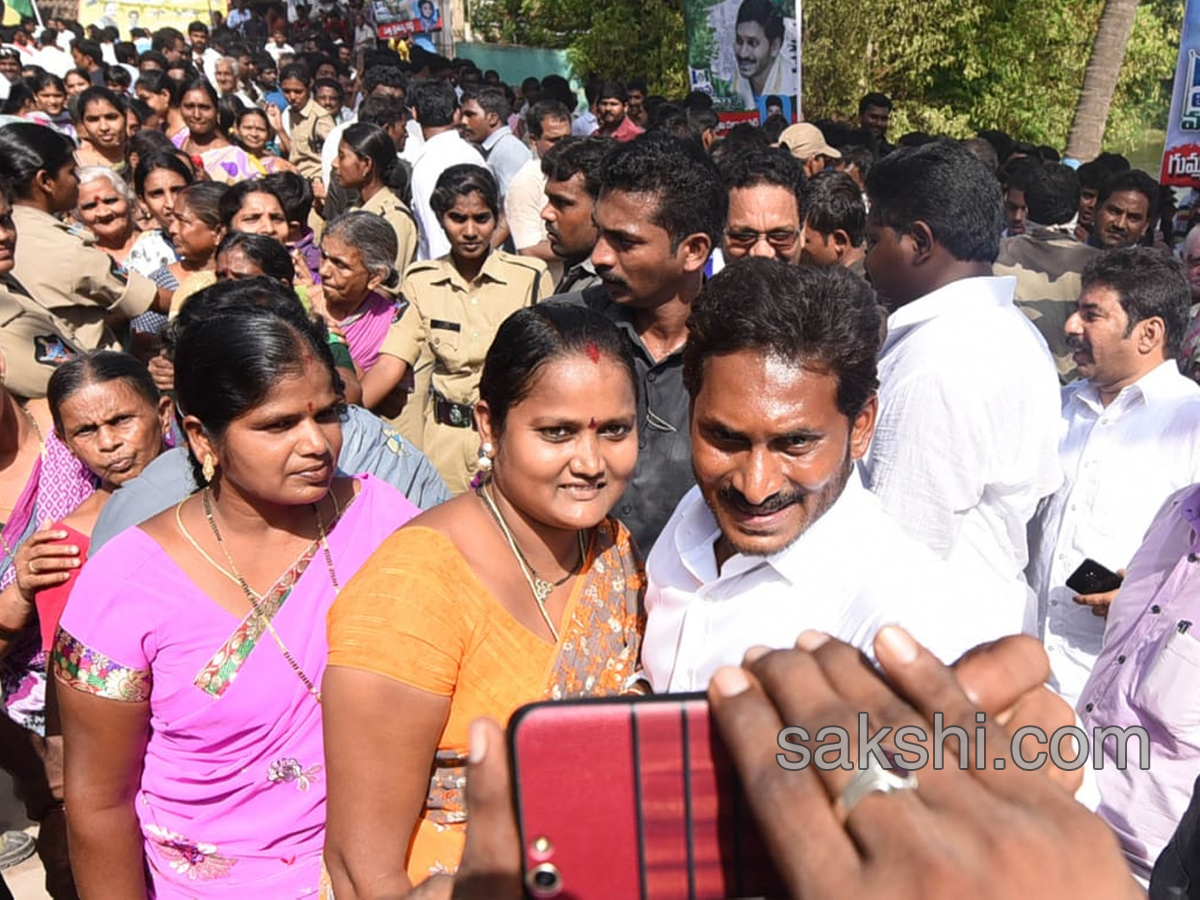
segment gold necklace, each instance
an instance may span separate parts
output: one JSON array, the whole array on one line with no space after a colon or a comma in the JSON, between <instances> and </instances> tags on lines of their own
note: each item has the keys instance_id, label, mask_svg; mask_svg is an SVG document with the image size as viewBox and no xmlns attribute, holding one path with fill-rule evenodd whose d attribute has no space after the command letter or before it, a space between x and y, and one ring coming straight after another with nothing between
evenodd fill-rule
<instances>
[{"instance_id":1,"label":"gold necklace","mask_svg":"<svg viewBox=\"0 0 1200 900\"><path fill-rule=\"evenodd\" d=\"M257 596L240 573L221 536L215 517L211 500L211 489L206 487L203 492L202 501L205 516L216 541L221 548L234 577L242 589L256 616L273 637L285 659L309 692L320 705L321 695L307 675L303 671L274 628L272 622L264 613L258 602ZM316 504L311 505L316 521L319 539L335 595L340 592L340 585L337 579L324 525Z\"/></svg>"},{"instance_id":2,"label":"gold necklace","mask_svg":"<svg viewBox=\"0 0 1200 900\"><path fill-rule=\"evenodd\" d=\"M577 575L584 563L586 556L586 549L582 530L577 532L580 557L575 566L562 578L554 582L550 582L540 576L527 559L516 542L515 538L485 485L481 485L477 490L477 494L481 497L491 516L503 534L510 549L514 555L533 595L539 611L556 644L559 639L559 634L546 608L546 601L553 591Z\"/></svg>"},{"instance_id":3,"label":"gold necklace","mask_svg":"<svg viewBox=\"0 0 1200 900\"><path fill-rule=\"evenodd\" d=\"M26 406L19 404L18 405L32 428L34 433L37 438L39 445L39 451L43 451L45 447L44 437L36 420Z\"/></svg>"},{"instance_id":4,"label":"gold necklace","mask_svg":"<svg viewBox=\"0 0 1200 900\"><path fill-rule=\"evenodd\" d=\"M241 586L242 582L239 577L218 563L198 542L190 532L182 521L181 512L182 507L187 499L178 503L175 509L175 517L178 529L193 549L211 566L232 582ZM341 509L335 492L331 490L329 494L335 513L335 522L341 518ZM263 595L251 589L255 596L261 599ZM4 536L0 533L0 542Z\"/></svg>"},{"instance_id":5,"label":"gold necklace","mask_svg":"<svg viewBox=\"0 0 1200 900\"><path fill-rule=\"evenodd\" d=\"M193 549L211 566L232 582L240 586L241 582L237 576L221 565L209 554L202 547L182 522L181 510L187 498L175 507L175 517L178 528ZM260 599L262 595L254 592Z\"/></svg>"}]
</instances>

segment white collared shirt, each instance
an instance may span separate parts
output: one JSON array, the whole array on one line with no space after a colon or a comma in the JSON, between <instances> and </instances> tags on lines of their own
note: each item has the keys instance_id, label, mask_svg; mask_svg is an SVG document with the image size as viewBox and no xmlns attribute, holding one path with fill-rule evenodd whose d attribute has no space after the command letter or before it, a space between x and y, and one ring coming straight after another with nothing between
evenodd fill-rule
<instances>
[{"instance_id":1,"label":"white collared shirt","mask_svg":"<svg viewBox=\"0 0 1200 900\"><path fill-rule=\"evenodd\" d=\"M437 134L425 141L413 165L411 184L412 209L419 228L420 240L417 258L421 260L435 259L450 253L450 245L441 226L430 205L430 199L438 179L445 170L456 164L472 164L485 167L484 158L476 147L462 138L454 128Z\"/></svg>"},{"instance_id":2,"label":"white collared shirt","mask_svg":"<svg viewBox=\"0 0 1200 900\"><path fill-rule=\"evenodd\" d=\"M322 179L325 185L332 185L332 166L338 155L343 134L354 122L353 118L349 121L343 121L336 124L323 143L321 153ZM284 115L287 116L290 112L290 108Z\"/></svg>"},{"instance_id":3,"label":"white collared shirt","mask_svg":"<svg viewBox=\"0 0 1200 900\"><path fill-rule=\"evenodd\" d=\"M1040 631L1050 657L1054 687L1074 706L1102 648L1106 621L1072 600L1076 592L1064 583L1086 557L1114 571L1127 567L1161 505L1175 492L1200 480L1200 386L1180 374L1176 363L1169 359L1120 392L1106 408L1101 404L1097 388L1088 381L1076 381L1063 389L1060 458L1065 478L1063 486L1043 503L1029 529L1031 557L1028 573L1031 587L1038 593Z\"/></svg>"},{"instance_id":4,"label":"white collared shirt","mask_svg":"<svg viewBox=\"0 0 1200 900\"><path fill-rule=\"evenodd\" d=\"M874 633L885 624L901 624L944 661L951 662L969 647L1005 634L1002 624L988 613L996 604L984 602L979 610L967 601L982 597L928 550L905 536L853 472L844 491L831 507L790 546L769 558L733 554L718 571L714 547L720 528L696 486L680 502L647 559L647 624L642 652L643 665L656 693L705 690L713 673L722 665L739 664L750 646L790 647L804 629L821 630L870 654Z\"/></svg>"},{"instance_id":5,"label":"white collared shirt","mask_svg":"<svg viewBox=\"0 0 1200 900\"><path fill-rule=\"evenodd\" d=\"M975 277L958 280L898 309L888 318L889 333L879 362L880 409L874 437L863 467L867 483L905 532L966 572L972 572L975 586L999 585L1013 630L1037 633L1036 601L1023 576L1028 559L1027 525L1041 501L1062 483L1057 451L1061 404L1056 369L1044 340L1013 302L1014 277Z\"/></svg>"}]
</instances>

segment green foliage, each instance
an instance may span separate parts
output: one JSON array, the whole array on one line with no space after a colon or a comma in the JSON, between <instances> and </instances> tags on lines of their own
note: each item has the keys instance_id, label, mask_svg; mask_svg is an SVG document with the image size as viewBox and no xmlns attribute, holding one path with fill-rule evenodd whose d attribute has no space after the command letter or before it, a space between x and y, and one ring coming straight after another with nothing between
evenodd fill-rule
<instances>
[{"instance_id":1,"label":"green foliage","mask_svg":"<svg viewBox=\"0 0 1200 900\"><path fill-rule=\"evenodd\" d=\"M892 135L917 130L962 137L986 128L1001 128L1017 138L1061 147L1065 144L1104 0L924 0L900 5L891 0L803 0L803 108L808 119L854 117L861 94L878 89L895 98ZM621 77L646 76L652 92L675 96L685 94L688 39L679 0L472 0L472 22L487 38L566 49L576 73ZM1110 115L1105 146L1124 151L1142 142L1144 130L1164 126L1183 13L1182 0L1141 0ZM696 57L704 59L717 36L698 24L691 40Z\"/></svg>"},{"instance_id":2,"label":"green foliage","mask_svg":"<svg viewBox=\"0 0 1200 900\"><path fill-rule=\"evenodd\" d=\"M1106 147L1120 151L1128 151L1142 144L1147 129L1162 129L1166 127L1171 99L1171 78L1174 73L1183 14L1183 4L1172 2L1144 2L1139 7L1108 121L1105 140Z\"/></svg>"},{"instance_id":3,"label":"green foliage","mask_svg":"<svg viewBox=\"0 0 1200 900\"><path fill-rule=\"evenodd\" d=\"M501 0L475 0L468 5L473 26L484 39L567 50L573 69L581 78L593 73L601 77L628 78L638 74L646 77L650 91L674 97L687 92L686 67L687 42L681 5L675 0ZM713 40L713 35L696 35L702 40Z\"/></svg>"},{"instance_id":4,"label":"green foliage","mask_svg":"<svg viewBox=\"0 0 1200 900\"><path fill-rule=\"evenodd\" d=\"M586 29L577 34L568 47L568 56L575 72L582 76L590 74L624 79L637 75L646 77L650 92L679 97L687 92L686 58L687 50L681 4L673 0L585 0L590 12L590 20ZM551 0L562 5L579 4L581 0Z\"/></svg>"}]
</instances>

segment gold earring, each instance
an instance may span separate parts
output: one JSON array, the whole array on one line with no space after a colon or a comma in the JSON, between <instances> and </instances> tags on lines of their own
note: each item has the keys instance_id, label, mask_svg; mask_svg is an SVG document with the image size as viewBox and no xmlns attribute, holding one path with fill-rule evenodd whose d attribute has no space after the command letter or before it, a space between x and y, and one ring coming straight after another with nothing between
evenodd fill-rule
<instances>
[{"instance_id":1,"label":"gold earring","mask_svg":"<svg viewBox=\"0 0 1200 900\"><path fill-rule=\"evenodd\" d=\"M211 454L206 453L203 461L202 470L204 479L206 483L211 482L215 476L216 470L215 462Z\"/></svg>"}]
</instances>

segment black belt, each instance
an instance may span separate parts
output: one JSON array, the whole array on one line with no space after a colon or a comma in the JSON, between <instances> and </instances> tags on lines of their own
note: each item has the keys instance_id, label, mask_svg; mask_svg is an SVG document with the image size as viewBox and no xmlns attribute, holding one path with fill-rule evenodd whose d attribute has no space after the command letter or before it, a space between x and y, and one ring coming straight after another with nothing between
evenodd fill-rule
<instances>
[{"instance_id":1,"label":"black belt","mask_svg":"<svg viewBox=\"0 0 1200 900\"><path fill-rule=\"evenodd\" d=\"M475 428L472 406L451 402L437 393L432 392L434 418L437 423L456 428Z\"/></svg>"}]
</instances>

